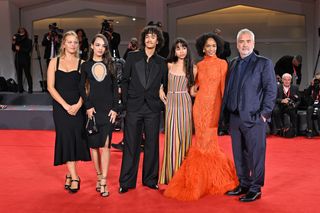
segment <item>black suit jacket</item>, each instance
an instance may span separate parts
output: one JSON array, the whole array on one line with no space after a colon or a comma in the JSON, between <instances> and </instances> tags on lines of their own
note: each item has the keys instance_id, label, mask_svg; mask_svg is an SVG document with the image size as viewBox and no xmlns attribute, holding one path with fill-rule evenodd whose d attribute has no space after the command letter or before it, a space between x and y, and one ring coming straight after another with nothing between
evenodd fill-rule
<instances>
[{"instance_id":1,"label":"black suit jacket","mask_svg":"<svg viewBox=\"0 0 320 213\"><path fill-rule=\"evenodd\" d=\"M296 80L296 84L300 85L301 81L302 73L301 75L301 71L302 65L301 64L297 67L295 66L296 73L297 77L297 79L294 79L295 78L293 74L294 74L294 71L292 61L294 57L292 56L287 55L282 57L276 62L275 67L275 73L281 77L284 73L288 73L292 75L293 79L294 80Z\"/></svg>"},{"instance_id":2,"label":"black suit jacket","mask_svg":"<svg viewBox=\"0 0 320 213\"><path fill-rule=\"evenodd\" d=\"M26 38L23 39L19 42L15 44L12 44L12 50L16 53L15 56L16 63L23 64L29 64L31 59L32 44L32 40L28 38L24 37ZM20 50L18 52L16 49L15 45L20 46Z\"/></svg>"},{"instance_id":3,"label":"black suit jacket","mask_svg":"<svg viewBox=\"0 0 320 213\"><path fill-rule=\"evenodd\" d=\"M147 63L146 61L147 57L144 50L141 50L136 52L129 52L126 63L124 69L123 77L121 85L122 89L122 93L123 101L125 107L127 111L136 111L140 109L144 103L147 103L150 108L153 112L157 112L161 111L162 103L159 97L159 90L162 83L165 88L167 84L167 80L168 72L167 65L164 58L156 54L152 56L149 60L148 66L150 66L150 72L148 80L146 81L145 71Z\"/></svg>"},{"instance_id":4,"label":"black suit jacket","mask_svg":"<svg viewBox=\"0 0 320 213\"><path fill-rule=\"evenodd\" d=\"M277 93L276 104L281 105L282 105L281 103L282 99L289 98L294 101L295 105L295 108L297 108L301 101L301 98L299 94L299 90L297 86L293 85L290 86L289 91L289 97L287 97L284 93L283 86L281 83L279 86L278 84Z\"/></svg>"},{"instance_id":5,"label":"black suit jacket","mask_svg":"<svg viewBox=\"0 0 320 213\"><path fill-rule=\"evenodd\" d=\"M42 46L46 47L45 48L44 55L44 59L50 59L51 49L51 38L49 41L47 38L49 33L45 33L42 42ZM61 35L57 35L59 39L58 39L59 41L58 42L54 42L54 50L56 55L58 55L59 50L60 46L60 41L62 38L62 36Z\"/></svg>"}]
</instances>

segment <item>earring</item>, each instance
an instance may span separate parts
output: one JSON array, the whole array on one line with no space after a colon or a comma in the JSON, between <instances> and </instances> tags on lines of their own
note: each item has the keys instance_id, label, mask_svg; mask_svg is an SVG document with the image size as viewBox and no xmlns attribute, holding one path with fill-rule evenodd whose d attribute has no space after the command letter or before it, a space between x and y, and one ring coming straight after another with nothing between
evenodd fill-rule
<instances>
[{"instance_id":1,"label":"earring","mask_svg":"<svg viewBox=\"0 0 320 213\"><path fill-rule=\"evenodd\" d=\"M205 53L205 50L203 50L203 53Z\"/></svg>"}]
</instances>

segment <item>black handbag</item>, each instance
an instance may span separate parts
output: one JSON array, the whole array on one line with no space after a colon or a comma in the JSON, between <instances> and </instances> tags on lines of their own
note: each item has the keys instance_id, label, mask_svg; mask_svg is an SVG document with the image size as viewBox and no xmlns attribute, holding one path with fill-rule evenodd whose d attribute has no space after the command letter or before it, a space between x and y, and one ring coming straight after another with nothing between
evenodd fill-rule
<instances>
[{"instance_id":1,"label":"black handbag","mask_svg":"<svg viewBox=\"0 0 320 213\"><path fill-rule=\"evenodd\" d=\"M85 127L86 131L86 132L88 136L96 134L99 132L97 125L96 126L95 116L93 116L92 119L89 119L88 117L87 122Z\"/></svg>"}]
</instances>

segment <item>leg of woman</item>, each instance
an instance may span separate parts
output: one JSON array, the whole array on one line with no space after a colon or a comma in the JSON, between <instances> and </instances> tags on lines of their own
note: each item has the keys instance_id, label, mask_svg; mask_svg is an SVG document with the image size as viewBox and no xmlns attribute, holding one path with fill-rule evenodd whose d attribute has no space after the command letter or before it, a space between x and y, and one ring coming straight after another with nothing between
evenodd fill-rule
<instances>
[{"instance_id":1,"label":"leg of woman","mask_svg":"<svg viewBox=\"0 0 320 213\"><path fill-rule=\"evenodd\" d=\"M69 188L71 192L75 192L79 190L80 188L80 178L77 173L76 168L76 162L74 161L71 161L67 162L67 167L69 171L69 172L71 175L72 181L71 179L71 184L70 188Z\"/></svg>"},{"instance_id":2,"label":"leg of woman","mask_svg":"<svg viewBox=\"0 0 320 213\"><path fill-rule=\"evenodd\" d=\"M102 149L101 162L102 175L101 182L101 186L100 190L101 196L106 197L110 194L109 193L107 187L106 180L108 172L110 159L110 149L109 142L110 144L109 137L107 137L105 145Z\"/></svg>"},{"instance_id":3,"label":"leg of woman","mask_svg":"<svg viewBox=\"0 0 320 213\"><path fill-rule=\"evenodd\" d=\"M101 174L101 170L100 165L101 157L100 153L99 148L93 148L91 153L92 153L92 159L94 163L94 166L97 173L97 180L96 187L96 191L100 192L100 188Z\"/></svg>"}]
</instances>

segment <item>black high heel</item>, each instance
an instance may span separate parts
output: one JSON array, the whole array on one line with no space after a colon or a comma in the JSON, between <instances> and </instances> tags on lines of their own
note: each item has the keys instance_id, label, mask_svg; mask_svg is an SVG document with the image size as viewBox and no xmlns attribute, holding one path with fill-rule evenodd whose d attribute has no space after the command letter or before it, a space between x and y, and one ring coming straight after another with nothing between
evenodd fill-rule
<instances>
[{"instance_id":1,"label":"black high heel","mask_svg":"<svg viewBox=\"0 0 320 213\"><path fill-rule=\"evenodd\" d=\"M70 193L75 193L79 191L80 189L80 184L81 180L80 182L80 176L78 180L77 179L73 179L72 178L71 183L74 182L78 182L78 187L76 188L71 188L71 184L69 188Z\"/></svg>"},{"instance_id":2,"label":"black high heel","mask_svg":"<svg viewBox=\"0 0 320 213\"><path fill-rule=\"evenodd\" d=\"M98 192L100 192L100 188L101 188L100 184L101 180L101 176L102 174L101 173L97 173L97 177L96 190Z\"/></svg>"},{"instance_id":3,"label":"black high heel","mask_svg":"<svg viewBox=\"0 0 320 213\"><path fill-rule=\"evenodd\" d=\"M71 180L70 183L69 181L67 180L70 180L72 179L71 176L66 175L65 179L66 178L64 187L67 191L70 187L71 185ZM69 183L68 185L67 182L68 181Z\"/></svg>"},{"instance_id":4,"label":"black high heel","mask_svg":"<svg viewBox=\"0 0 320 213\"><path fill-rule=\"evenodd\" d=\"M100 193L101 197L108 197L110 193L109 192L108 190L107 192L107 184L105 183L106 184L102 184L100 183L101 188L102 186L103 192L100 187ZM101 177L101 180L106 180L106 177Z\"/></svg>"}]
</instances>

